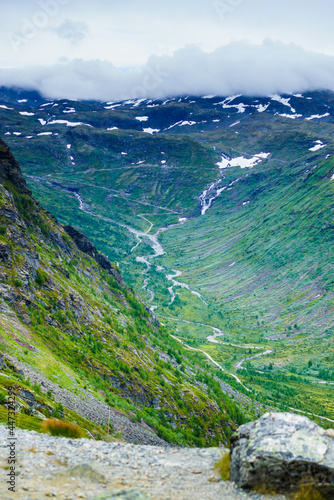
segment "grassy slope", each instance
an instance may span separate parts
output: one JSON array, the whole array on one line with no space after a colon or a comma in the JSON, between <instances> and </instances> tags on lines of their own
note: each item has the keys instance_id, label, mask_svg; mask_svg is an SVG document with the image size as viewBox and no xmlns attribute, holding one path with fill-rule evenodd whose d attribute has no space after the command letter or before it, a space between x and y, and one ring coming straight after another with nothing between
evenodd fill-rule
<instances>
[{"instance_id":1,"label":"grassy slope","mask_svg":"<svg viewBox=\"0 0 334 500\"><path fill-rule=\"evenodd\" d=\"M2 244L10 248L12 260L2 263L1 279L11 298L10 304L27 326L2 315L0 327L2 352L8 353L40 370L48 377L62 386L77 392L83 387L90 387L96 396L108 402L111 406L143 419L157 430L160 436L173 442L203 445L228 439L233 423L227 411L231 411L234 419L243 418L232 402L214 384L212 378L207 382L213 384L212 400L194 383L196 374L188 375L184 372L186 364L194 365L190 357L184 358L185 352L177 342L170 338L169 333L157 325L131 290L121 285L91 258L75 249L74 244L59 225L40 209L30 197L19 192L10 182L5 181L6 189L1 186L0 207L2 212L0 238ZM18 219L9 220L7 210L15 210L8 192L13 193L16 205L27 227ZM174 429L168 422L164 414L167 410L178 418L186 414L188 418ZM39 258L38 270L29 268L30 259L37 251ZM112 376L117 377L125 386L120 389L114 388L108 379ZM150 402L155 397L160 397L161 411L153 409ZM136 403L136 398L141 394L146 396L146 405ZM15 385L23 386L15 374L8 372ZM168 351L163 360L158 358L163 351ZM26 417L22 417L22 425L27 426ZM145 350L144 358L138 353ZM215 436L211 435L211 430L215 430Z\"/></svg>"},{"instance_id":2,"label":"grassy slope","mask_svg":"<svg viewBox=\"0 0 334 500\"><path fill-rule=\"evenodd\" d=\"M150 288L154 290L159 308L157 312L163 316L173 316L224 328L228 340L241 344L256 343L261 346L275 348L275 354L250 361L250 366L265 372L265 377L283 376L279 391L257 379L261 374L243 372L239 375L264 398L274 398L276 405L284 405L287 380L295 392L294 405L304 409L309 409L311 397L314 412L333 417L330 388L317 382L331 379L333 312L332 275L330 265L332 258L332 230L333 168L331 159L324 159L333 150L332 123L327 121L292 120L265 113L235 115L232 111L212 110L205 102L190 107L175 102L161 112L158 108L135 110L100 111L104 124L95 116L97 127L115 125L130 129L111 132L94 129L53 126L47 129L61 134L51 139L33 137L28 152L23 140L9 137L27 172L33 175L52 174L51 178L65 185L75 185L95 212L145 231L149 226L139 215L144 214L156 228L176 221L180 215L199 215L198 194L220 175L214 164L223 152L234 156L271 152L270 158L250 171L235 169L224 171L226 185L241 177L231 190L224 191L206 215L163 234L161 239L168 253L155 261L169 271L180 268L184 273L180 279L204 295L208 307L184 289L176 288L178 296L171 306L166 273L152 266ZM151 295L141 289L144 266L135 262L135 256L153 253L145 243L130 253L137 240L121 227L78 211L78 201L68 192L30 180L31 186L46 206L52 208L60 220L77 224L114 260L118 262L128 281L147 301ZM247 356L249 351L204 343L210 330L194 325L178 324L178 334L189 343L203 347L232 371L235 362ZM209 125L174 128L165 134L151 137L134 128L133 116L149 114L151 126L159 128L180 120L190 119L189 109L198 119L219 118L221 122L218 127ZM323 113L316 106L332 104L331 95L312 95L314 105L306 114ZM77 118L92 123L93 115L82 104ZM315 154L309 150L320 137L328 146ZM72 143L76 166L71 165L66 143ZM162 319L175 330L175 322ZM237 118L240 124L230 128ZM314 368L307 368L311 358ZM166 159L168 168L160 163ZM27 133L32 127L27 121ZM308 107L305 99L301 106Z\"/></svg>"}]
</instances>

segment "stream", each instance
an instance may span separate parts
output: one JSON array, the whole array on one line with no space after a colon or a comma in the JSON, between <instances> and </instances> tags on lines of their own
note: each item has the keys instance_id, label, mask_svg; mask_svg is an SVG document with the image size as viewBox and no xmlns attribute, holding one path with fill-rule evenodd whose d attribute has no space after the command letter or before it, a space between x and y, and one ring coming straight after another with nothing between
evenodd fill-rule
<instances>
[{"instance_id":1,"label":"stream","mask_svg":"<svg viewBox=\"0 0 334 500\"><path fill-rule=\"evenodd\" d=\"M154 225L143 216L138 215L151 225L146 232L138 230L109 218L94 213L79 193L73 192L74 196L79 200L79 209L88 214L124 228L137 237L138 243L132 248L131 252L139 246L145 239L154 251L154 255L136 257L136 262L143 264L147 267L142 272L144 279L142 289L149 293L150 297L148 301L150 303L154 302L155 295L153 291L148 287L151 279L148 274L152 266L152 260L157 257L165 254L164 248L158 240L158 236L169 229L180 226L186 223L188 219L183 219L179 222L157 230L154 234L148 234ZM207 342L223 344L246 349L265 349L259 346L241 345L233 344L216 340L218 337L222 337L226 334L218 328L210 325L173 318L164 317L168 319L211 328L214 333L206 338ZM180 287L186 289L201 300L205 305L209 305L202 299L201 294L191 289L188 284L179 281L175 279L181 276L183 272L173 269L174 274L167 274L165 278L173 283L168 289L171 296L170 306L176 298L176 293L173 287ZM209 189L202 194L200 198L202 205L202 214L203 216L211 205L213 200L219 195L222 190L217 189L217 185L221 180L216 183L211 185ZM270 349L253 356L246 357L234 365L235 370L246 369L242 365L247 360L273 353L274 349ZM184 344L188 348L203 353L215 365L225 372L221 365L215 361L209 354L202 350L194 348ZM248 391L251 391L241 381L236 375L226 372L233 377ZM209 191L216 194L207 200L203 195ZM153 313L159 306L153 304L150 308ZM171 336L180 342L183 343L180 339ZM161 266L159 270L164 270Z\"/></svg>"}]
</instances>

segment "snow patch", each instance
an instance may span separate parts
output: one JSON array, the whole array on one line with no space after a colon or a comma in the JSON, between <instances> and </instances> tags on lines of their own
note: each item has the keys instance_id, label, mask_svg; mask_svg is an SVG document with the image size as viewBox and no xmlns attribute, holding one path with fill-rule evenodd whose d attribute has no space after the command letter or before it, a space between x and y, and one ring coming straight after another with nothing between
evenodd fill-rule
<instances>
[{"instance_id":1,"label":"snow patch","mask_svg":"<svg viewBox=\"0 0 334 500\"><path fill-rule=\"evenodd\" d=\"M198 122L192 121L182 121L179 125L179 126L183 126L187 125L191 126L196 124Z\"/></svg>"},{"instance_id":2,"label":"snow patch","mask_svg":"<svg viewBox=\"0 0 334 500\"><path fill-rule=\"evenodd\" d=\"M270 155L270 153L265 153L261 152L260 154L255 155L251 158L248 159L244 157L239 157L231 159L223 155L221 162L218 162L217 165L220 169L224 169L230 167L251 168L260 163L264 159L268 158Z\"/></svg>"},{"instance_id":3,"label":"snow patch","mask_svg":"<svg viewBox=\"0 0 334 500\"><path fill-rule=\"evenodd\" d=\"M121 107L121 104L114 104L112 105L103 107L105 108L103 109L111 110L117 108L117 107Z\"/></svg>"},{"instance_id":4,"label":"snow patch","mask_svg":"<svg viewBox=\"0 0 334 500\"><path fill-rule=\"evenodd\" d=\"M216 104L214 105L222 105L223 109L235 108L238 109L238 113L244 113L248 105L243 104L243 103L231 105L230 103L234 100L239 97L241 97L241 94L239 94L227 98L223 101Z\"/></svg>"},{"instance_id":5,"label":"snow patch","mask_svg":"<svg viewBox=\"0 0 334 500\"><path fill-rule=\"evenodd\" d=\"M9 110L13 110L15 108L10 108L5 105L0 105L0 108Z\"/></svg>"},{"instance_id":6,"label":"snow patch","mask_svg":"<svg viewBox=\"0 0 334 500\"><path fill-rule=\"evenodd\" d=\"M84 126L92 127L92 125L81 122L72 122L65 120L53 120L48 122L48 125L59 124L63 124L69 127Z\"/></svg>"},{"instance_id":7,"label":"snow patch","mask_svg":"<svg viewBox=\"0 0 334 500\"><path fill-rule=\"evenodd\" d=\"M265 105L261 104L255 106L255 107L259 113L262 113L266 111L270 105L270 103L269 103Z\"/></svg>"},{"instance_id":8,"label":"snow patch","mask_svg":"<svg viewBox=\"0 0 334 500\"><path fill-rule=\"evenodd\" d=\"M47 121L43 120L45 119L39 118L38 121L42 124L40 125L44 125L42 126L46 125Z\"/></svg>"},{"instance_id":9,"label":"snow patch","mask_svg":"<svg viewBox=\"0 0 334 500\"><path fill-rule=\"evenodd\" d=\"M290 102L290 98L284 98L277 94L271 96L271 100L274 101L278 102L284 105L285 106L289 107L291 109L292 113L296 113L296 110L291 106Z\"/></svg>"},{"instance_id":10,"label":"snow patch","mask_svg":"<svg viewBox=\"0 0 334 500\"><path fill-rule=\"evenodd\" d=\"M317 114L319 115L313 115L309 117L308 117L305 119L309 121L311 120L324 118L331 115L329 114L331 113L326 113L322 115Z\"/></svg>"},{"instance_id":11,"label":"snow patch","mask_svg":"<svg viewBox=\"0 0 334 500\"><path fill-rule=\"evenodd\" d=\"M47 136L52 135L52 132L45 132L37 134L37 136Z\"/></svg>"},{"instance_id":12,"label":"snow patch","mask_svg":"<svg viewBox=\"0 0 334 500\"><path fill-rule=\"evenodd\" d=\"M144 127L143 132L148 133L152 135L156 133L160 132L160 129L145 128Z\"/></svg>"},{"instance_id":13,"label":"snow patch","mask_svg":"<svg viewBox=\"0 0 334 500\"><path fill-rule=\"evenodd\" d=\"M25 116L33 116L36 114L34 113L26 112L22 111L24 112L19 112L20 115Z\"/></svg>"},{"instance_id":14,"label":"snow patch","mask_svg":"<svg viewBox=\"0 0 334 500\"><path fill-rule=\"evenodd\" d=\"M117 127L109 127L111 128L107 128L107 131L119 130L119 128Z\"/></svg>"},{"instance_id":15,"label":"snow patch","mask_svg":"<svg viewBox=\"0 0 334 500\"><path fill-rule=\"evenodd\" d=\"M18 103L26 103L27 101L27 99L20 99L22 100L17 100Z\"/></svg>"},{"instance_id":16,"label":"snow patch","mask_svg":"<svg viewBox=\"0 0 334 500\"><path fill-rule=\"evenodd\" d=\"M141 122L145 122L149 120L147 119L150 117L146 116L137 116L139 117L135 117L135 119Z\"/></svg>"},{"instance_id":17,"label":"snow patch","mask_svg":"<svg viewBox=\"0 0 334 500\"><path fill-rule=\"evenodd\" d=\"M281 117L293 119L299 118L303 116L304 115L299 114L295 114L289 115L291 114L285 114L275 113L275 115L277 115Z\"/></svg>"},{"instance_id":18,"label":"snow patch","mask_svg":"<svg viewBox=\"0 0 334 500\"><path fill-rule=\"evenodd\" d=\"M315 146L314 146L311 148L309 148L309 151L315 152L327 146L327 144L324 144L321 140L317 140Z\"/></svg>"}]
</instances>

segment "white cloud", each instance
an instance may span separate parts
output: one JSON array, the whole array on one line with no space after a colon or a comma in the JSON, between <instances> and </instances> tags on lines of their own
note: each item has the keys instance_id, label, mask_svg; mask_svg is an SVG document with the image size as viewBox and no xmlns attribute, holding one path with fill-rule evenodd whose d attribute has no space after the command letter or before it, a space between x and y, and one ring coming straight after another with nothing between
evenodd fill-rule
<instances>
[{"instance_id":1,"label":"white cloud","mask_svg":"<svg viewBox=\"0 0 334 500\"><path fill-rule=\"evenodd\" d=\"M267 40L260 45L254 45L244 42L235 42L219 48L212 52L204 52L196 46L187 47L177 51L171 56L151 56L145 65L138 69L123 70L106 61L96 60L92 61L78 60L57 64L47 67L37 66L24 69L0 69L0 85L15 86L37 90L47 97L58 98L94 99L104 101L113 101L137 97L150 97L161 98L174 95L230 95L236 93L251 95L267 95L277 93L292 93L324 88L334 90L334 57L307 51L297 45Z\"/></svg>"},{"instance_id":2,"label":"white cloud","mask_svg":"<svg viewBox=\"0 0 334 500\"><path fill-rule=\"evenodd\" d=\"M58 26L52 30L55 33L61 38L66 39L72 44L76 45L86 37L89 31L89 29L86 23L73 21L69 19L66 19Z\"/></svg>"}]
</instances>

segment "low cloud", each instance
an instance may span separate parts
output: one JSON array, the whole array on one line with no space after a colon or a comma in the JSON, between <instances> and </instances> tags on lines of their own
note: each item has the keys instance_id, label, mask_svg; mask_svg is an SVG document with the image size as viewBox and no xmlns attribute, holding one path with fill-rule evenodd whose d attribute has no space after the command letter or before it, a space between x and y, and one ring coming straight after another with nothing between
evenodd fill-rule
<instances>
[{"instance_id":1,"label":"low cloud","mask_svg":"<svg viewBox=\"0 0 334 500\"><path fill-rule=\"evenodd\" d=\"M222 96L237 93L248 95L268 95L274 93L288 93L319 89L329 89L334 91L334 57L307 51L297 45L267 40L261 45L252 45L245 42L237 42L221 47L210 53L204 52L197 47L187 47L176 52L171 56L152 56L142 68L125 70L115 67L111 62L98 60L92 61L76 60L47 67L31 67L23 69L0 69L0 85L18 87L37 90L47 97L54 98L91 99L103 101L118 100L139 97L161 98L178 95L198 95L213 94Z\"/></svg>"},{"instance_id":2,"label":"low cloud","mask_svg":"<svg viewBox=\"0 0 334 500\"><path fill-rule=\"evenodd\" d=\"M85 23L73 21L69 19L66 19L58 26L52 30L53 32L61 38L66 39L72 44L75 45L82 41L87 35L89 31L88 27Z\"/></svg>"}]
</instances>

